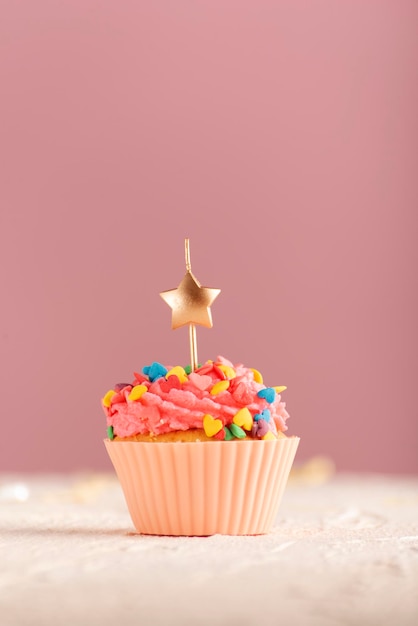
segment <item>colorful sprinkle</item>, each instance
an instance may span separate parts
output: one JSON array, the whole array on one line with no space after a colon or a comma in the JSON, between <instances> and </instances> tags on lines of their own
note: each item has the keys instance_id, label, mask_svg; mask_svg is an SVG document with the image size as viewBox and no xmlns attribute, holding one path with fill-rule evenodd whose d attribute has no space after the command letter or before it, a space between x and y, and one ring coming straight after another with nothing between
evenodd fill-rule
<instances>
[{"instance_id":1,"label":"colorful sprinkle","mask_svg":"<svg viewBox=\"0 0 418 626\"><path fill-rule=\"evenodd\" d=\"M269 422L271 419L271 413L269 409L264 409L261 414L263 419L267 422Z\"/></svg>"},{"instance_id":2,"label":"colorful sprinkle","mask_svg":"<svg viewBox=\"0 0 418 626\"><path fill-rule=\"evenodd\" d=\"M224 428L225 436L225 441L230 441L234 439L234 436L229 428L225 426Z\"/></svg>"},{"instance_id":3,"label":"colorful sprinkle","mask_svg":"<svg viewBox=\"0 0 418 626\"><path fill-rule=\"evenodd\" d=\"M184 369L187 375L189 375L192 371L191 365L188 365L184 367ZM198 364L197 369L202 367L202 365L200 364Z\"/></svg>"},{"instance_id":4,"label":"colorful sprinkle","mask_svg":"<svg viewBox=\"0 0 418 626\"><path fill-rule=\"evenodd\" d=\"M196 373L198 373L204 375L204 374L208 374L213 371L213 362L211 361L207 361L206 363L197 368Z\"/></svg>"},{"instance_id":5,"label":"colorful sprinkle","mask_svg":"<svg viewBox=\"0 0 418 626\"><path fill-rule=\"evenodd\" d=\"M134 371L134 376L137 382L136 384L138 383L140 384L146 381L147 382L149 382L147 376L141 373L135 372Z\"/></svg>"},{"instance_id":6,"label":"colorful sprinkle","mask_svg":"<svg viewBox=\"0 0 418 626\"><path fill-rule=\"evenodd\" d=\"M167 378L173 375L177 376L180 382L182 383L187 382L188 378L186 372L184 368L180 366L175 366L175 367L168 371L166 375L166 379Z\"/></svg>"},{"instance_id":7,"label":"colorful sprinkle","mask_svg":"<svg viewBox=\"0 0 418 626\"><path fill-rule=\"evenodd\" d=\"M132 386L131 383L117 383L114 388L116 392L117 391L120 391L129 386L130 387Z\"/></svg>"},{"instance_id":8,"label":"colorful sprinkle","mask_svg":"<svg viewBox=\"0 0 418 626\"><path fill-rule=\"evenodd\" d=\"M254 381L258 383L263 384L263 378L261 374L258 370L252 368L248 368L253 372L254 380Z\"/></svg>"},{"instance_id":9,"label":"colorful sprinkle","mask_svg":"<svg viewBox=\"0 0 418 626\"><path fill-rule=\"evenodd\" d=\"M130 385L129 387L125 387L124 390L118 392L113 395L110 401L112 407L114 404L126 402L126 397L125 389L128 393L130 391L132 387Z\"/></svg>"},{"instance_id":10,"label":"colorful sprinkle","mask_svg":"<svg viewBox=\"0 0 418 626\"><path fill-rule=\"evenodd\" d=\"M210 414L206 414L203 419L203 425L206 436L212 437L218 433L223 427L222 420L213 418Z\"/></svg>"},{"instance_id":11,"label":"colorful sprinkle","mask_svg":"<svg viewBox=\"0 0 418 626\"><path fill-rule=\"evenodd\" d=\"M128 400L135 401L139 400L146 391L147 393L147 387L144 385L138 385L132 388L132 390L128 396Z\"/></svg>"},{"instance_id":12,"label":"colorful sprinkle","mask_svg":"<svg viewBox=\"0 0 418 626\"><path fill-rule=\"evenodd\" d=\"M109 439L112 440L114 439L114 433L113 426L108 426L107 429L107 434Z\"/></svg>"},{"instance_id":13,"label":"colorful sprinkle","mask_svg":"<svg viewBox=\"0 0 418 626\"><path fill-rule=\"evenodd\" d=\"M256 422L257 425L256 436L260 438L264 437L267 433L270 430L269 425L264 419L261 419Z\"/></svg>"},{"instance_id":14,"label":"colorful sprinkle","mask_svg":"<svg viewBox=\"0 0 418 626\"><path fill-rule=\"evenodd\" d=\"M225 373L217 364L213 364L212 366L212 370L215 375L221 380L226 380L227 378L226 374Z\"/></svg>"},{"instance_id":15,"label":"colorful sprinkle","mask_svg":"<svg viewBox=\"0 0 418 626\"><path fill-rule=\"evenodd\" d=\"M276 392L274 388L268 387L259 391L258 390L257 396L261 398L264 398L268 403L272 403L275 399L276 395Z\"/></svg>"},{"instance_id":16,"label":"colorful sprinkle","mask_svg":"<svg viewBox=\"0 0 418 626\"><path fill-rule=\"evenodd\" d=\"M225 375L227 379L233 379L236 377L236 373L234 369L232 367L224 365L217 365L217 366Z\"/></svg>"},{"instance_id":17,"label":"colorful sprinkle","mask_svg":"<svg viewBox=\"0 0 418 626\"><path fill-rule=\"evenodd\" d=\"M254 415L254 421L258 421L261 419L266 420L264 421L269 422L271 418L271 413L269 409L264 409L262 412Z\"/></svg>"},{"instance_id":18,"label":"colorful sprinkle","mask_svg":"<svg viewBox=\"0 0 418 626\"><path fill-rule=\"evenodd\" d=\"M213 438L217 440L224 440L225 438L225 432L224 428L220 428L222 429L217 433L215 434Z\"/></svg>"},{"instance_id":19,"label":"colorful sprinkle","mask_svg":"<svg viewBox=\"0 0 418 626\"><path fill-rule=\"evenodd\" d=\"M158 378L165 377L168 371L166 367L160 363L154 362L149 366L143 367L143 373L148 376L150 381L152 382L158 379Z\"/></svg>"},{"instance_id":20,"label":"colorful sprinkle","mask_svg":"<svg viewBox=\"0 0 418 626\"><path fill-rule=\"evenodd\" d=\"M235 415L233 419L233 423L247 431L251 431L253 424L253 418L248 408L244 407L238 411Z\"/></svg>"},{"instance_id":21,"label":"colorful sprinkle","mask_svg":"<svg viewBox=\"0 0 418 626\"><path fill-rule=\"evenodd\" d=\"M287 389L287 386L277 386L273 387L277 394L280 394Z\"/></svg>"},{"instance_id":22,"label":"colorful sprinkle","mask_svg":"<svg viewBox=\"0 0 418 626\"><path fill-rule=\"evenodd\" d=\"M275 435L272 431L268 431L262 438L264 440L274 440L278 438Z\"/></svg>"},{"instance_id":23,"label":"colorful sprinkle","mask_svg":"<svg viewBox=\"0 0 418 626\"><path fill-rule=\"evenodd\" d=\"M113 389L111 390L109 390L105 395L102 401L104 406L108 408L110 408L111 404L111 399L116 393Z\"/></svg>"},{"instance_id":24,"label":"colorful sprinkle","mask_svg":"<svg viewBox=\"0 0 418 626\"><path fill-rule=\"evenodd\" d=\"M229 428L234 437L241 439L246 437L246 432L239 426L234 423L229 424Z\"/></svg>"},{"instance_id":25,"label":"colorful sprinkle","mask_svg":"<svg viewBox=\"0 0 418 626\"><path fill-rule=\"evenodd\" d=\"M176 389L180 390L181 388L181 383L179 379L176 375L171 375L166 379L159 379L160 381L159 386L160 384L160 388L163 392L168 393L172 389Z\"/></svg>"},{"instance_id":26,"label":"colorful sprinkle","mask_svg":"<svg viewBox=\"0 0 418 626\"><path fill-rule=\"evenodd\" d=\"M227 390L229 388L230 384L229 380L222 380L216 383L215 383L210 392L211 395L215 395Z\"/></svg>"},{"instance_id":27,"label":"colorful sprinkle","mask_svg":"<svg viewBox=\"0 0 418 626\"><path fill-rule=\"evenodd\" d=\"M194 386L202 391L203 391L209 388L212 384L212 379L210 376L206 375L202 375L195 372L194 372L189 375L189 380Z\"/></svg>"}]
</instances>

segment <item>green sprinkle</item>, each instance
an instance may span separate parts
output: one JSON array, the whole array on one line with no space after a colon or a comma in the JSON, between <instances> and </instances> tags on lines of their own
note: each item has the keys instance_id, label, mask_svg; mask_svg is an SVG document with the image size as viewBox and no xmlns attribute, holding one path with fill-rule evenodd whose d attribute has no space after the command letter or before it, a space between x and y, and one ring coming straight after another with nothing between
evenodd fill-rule
<instances>
[{"instance_id":1,"label":"green sprinkle","mask_svg":"<svg viewBox=\"0 0 418 626\"><path fill-rule=\"evenodd\" d=\"M107 429L107 434L109 439L112 440L114 439L114 435L113 426L109 426Z\"/></svg>"},{"instance_id":2,"label":"green sprinkle","mask_svg":"<svg viewBox=\"0 0 418 626\"><path fill-rule=\"evenodd\" d=\"M230 431L231 431L234 436L240 439L246 437L246 434L244 430L239 426L234 423L231 423L229 426Z\"/></svg>"},{"instance_id":3,"label":"green sprinkle","mask_svg":"<svg viewBox=\"0 0 418 626\"><path fill-rule=\"evenodd\" d=\"M229 428L225 426L224 428L225 432L225 441L229 441L235 438L234 437L234 436Z\"/></svg>"},{"instance_id":4,"label":"green sprinkle","mask_svg":"<svg viewBox=\"0 0 418 626\"><path fill-rule=\"evenodd\" d=\"M192 370L191 369L191 365L188 365L184 367L184 369L187 375L189 375L190 374ZM199 368L203 365L199 364L198 364L197 368Z\"/></svg>"}]
</instances>

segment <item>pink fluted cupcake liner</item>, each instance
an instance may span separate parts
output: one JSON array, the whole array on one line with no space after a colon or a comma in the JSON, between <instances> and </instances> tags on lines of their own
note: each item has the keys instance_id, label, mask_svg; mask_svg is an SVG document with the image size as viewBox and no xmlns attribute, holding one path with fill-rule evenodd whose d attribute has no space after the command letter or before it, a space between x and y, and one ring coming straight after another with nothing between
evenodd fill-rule
<instances>
[{"instance_id":1,"label":"pink fluted cupcake liner","mask_svg":"<svg viewBox=\"0 0 418 626\"><path fill-rule=\"evenodd\" d=\"M279 507L299 442L298 436L274 440L256 440L208 442L130 442L105 440L105 444L123 490L131 517L137 531L142 534L200 536L217 534L236 535L249 535L269 533Z\"/></svg>"}]
</instances>

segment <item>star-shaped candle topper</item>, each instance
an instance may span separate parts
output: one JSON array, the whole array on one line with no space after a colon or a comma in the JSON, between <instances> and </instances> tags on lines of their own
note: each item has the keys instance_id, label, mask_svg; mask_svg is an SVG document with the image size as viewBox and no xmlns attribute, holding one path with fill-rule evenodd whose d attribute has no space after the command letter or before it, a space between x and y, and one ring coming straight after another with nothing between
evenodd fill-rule
<instances>
[{"instance_id":1,"label":"star-shaped candle topper","mask_svg":"<svg viewBox=\"0 0 418 626\"><path fill-rule=\"evenodd\" d=\"M210 307L220 292L220 289L207 288L202 286L191 271L189 238L185 240L186 274L177 288L159 293L165 302L169 305L172 310L172 329L176 329L185 325L189 325L190 346L191 360L191 370L196 369L197 361L196 334L195 325L201 325L210 328L213 326Z\"/></svg>"},{"instance_id":2,"label":"star-shaped candle topper","mask_svg":"<svg viewBox=\"0 0 418 626\"><path fill-rule=\"evenodd\" d=\"M191 271L187 271L179 286L175 289L165 291L160 294L165 301L172 309L172 329L176 329L184 325L192 323L204 326L210 328L213 326L210 307L213 302L221 290L202 287Z\"/></svg>"}]
</instances>

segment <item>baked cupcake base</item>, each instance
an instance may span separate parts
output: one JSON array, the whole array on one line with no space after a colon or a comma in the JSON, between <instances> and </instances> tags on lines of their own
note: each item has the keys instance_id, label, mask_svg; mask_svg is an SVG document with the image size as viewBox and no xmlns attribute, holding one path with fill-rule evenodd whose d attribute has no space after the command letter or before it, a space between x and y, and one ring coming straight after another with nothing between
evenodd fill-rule
<instances>
[{"instance_id":1,"label":"baked cupcake base","mask_svg":"<svg viewBox=\"0 0 418 626\"><path fill-rule=\"evenodd\" d=\"M114 437L113 441L120 441L153 442L202 442L206 441L215 443L219 442L213 438L206 435L204 429L195 428L182 431L179 430L157 435L152 433L144 434L138 434L128 437ZM283 432L278 432L276 436L279 438L286 438Z\"/></svg>"},{"instance_id":2,"label":"baked cupcake base","mask_svg":"<svg viewBox=\"0 0 418 626\"><path fill-rule=\"evenodd\" d=\"M187 536L204 536L216 534L235 535L255 535L269 532L277 513L299 442L299 437L282 437L275 440L196 441L154 441L151 446L149 441L105 440L105 445L122 487L132 520L137 531L143 534Z\"/></svg>"}]
</instances>

